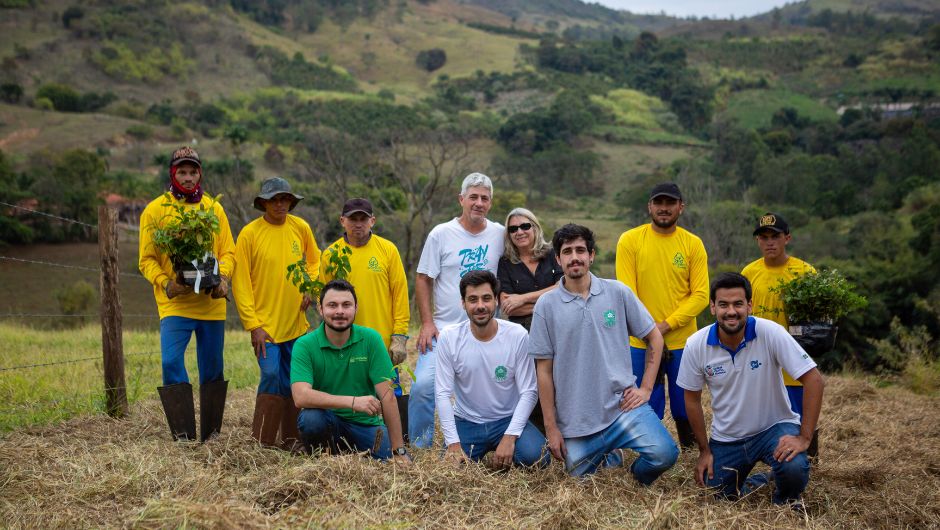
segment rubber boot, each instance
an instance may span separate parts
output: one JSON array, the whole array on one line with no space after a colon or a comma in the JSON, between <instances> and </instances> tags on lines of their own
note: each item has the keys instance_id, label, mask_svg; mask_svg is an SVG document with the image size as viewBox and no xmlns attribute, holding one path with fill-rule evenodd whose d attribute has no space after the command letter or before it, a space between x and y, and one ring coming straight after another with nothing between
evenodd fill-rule
<instances>
[{"instance_id":1,"label":"rubber boot","mask_svg":"<svg viewBox=\"0 0 940 530\"><path fill-rule=\"evenodd\" d=\"M179 383L171 385L158 387L158 391L172 436L175 441L182 440L196 440L196 431L195 414L192 387L190 383Z\"/></svg>"},{"instance_id":2,"label":"rubber boot","mask_svg":"<svg viewBox=\"0 0 940 530\"><path fill-rule=\"evenodd\" d=\"M408 425L408 413L409 395L407 394L400 396L396 396L399 412L402 429L403 440L405 444L409 444Z\"/></svg>"},{"instance_id":3,"label":"rubber boot","mask_svg":"<svg viewBox=\"0 0 940 530\"><path fill-rule=\"evenodd\" d=\"M819 430L817 428L814 432L812 439L809 446L806 451L807 455L814 464L818 461Z\"/></svg>"},{"instance_id":4,"label":"rubber boot","mask_svg":"<svg viewBox=\"0 0 940 530\"><path fill-rule=\"evenodd\" d=\"M204 442L213 436L219 433L221 429L226 398L228 381L220 380L201 384L200 389L200 441Z\"/></svg>"},{"instance_id":5,"label":"rubber boot","mask_svg":"<svg viewBox=\"0 0 940 530\"><path fill-rule=\"evenodd\" d=\"M282 404L283 412L280 424L281 440L281 448L292 453L298 453L302 452L303 445L300 439L300 434L298 428L298 416L300 411L294 404L292 397L282 397Z\"/></svg>"},{"instance_id":6,"label":"rubber boot","mask_svg":"<svg viewBox=\"0 0 940 530\"><path fill-rule=\"evenodd\" d=\"M695 437L688 419L682 418L674 418L675 423L680 446L686 449L692 448L695 444Z\"/></svg>"},{"instance_id":7,"label":"rubber boot","mask_svg":"<svg viewBox=\"0 0 940 530\"><path fill-rule=\"evenodd\" d=\"M277 447L277 437L278 431L281 427L285 407L283 402L284 398L278 395L262 393L257 395L252 426L252 437L265 447Z\"/></svg>"}]
</instances>

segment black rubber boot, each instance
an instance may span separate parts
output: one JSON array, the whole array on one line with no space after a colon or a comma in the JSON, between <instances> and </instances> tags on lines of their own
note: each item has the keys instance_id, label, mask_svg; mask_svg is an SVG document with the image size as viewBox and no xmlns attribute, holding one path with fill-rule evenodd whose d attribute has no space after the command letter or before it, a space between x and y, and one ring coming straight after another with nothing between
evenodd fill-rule
<instances>
[{"instance_id":1,"label":"black rubber boot","mask_svg":"<svg viewBox=\"0 0 940 530\"><path fill-rule=\"evenodd\" d=\"M676 426L679 443L682 448L688 449L694 447L695 443L695 437L688 419L680 418L674 418Z\"/></svg>"},{"instance_id":2,"label":"black rubber boot","mask_svg":"<svg viewBox=\"0 0 940 530\"><path fill-rule=\"evenodd\" d=\"M174 440L196 440L196 431L195 414L192 387L190 383L180 383L176 384L158 387L158 391L172 436Z\"/></svg>"},{"instance_id":3,"label":"black rubber boot","mask_svg":"<svg viewBox=\"0 0 940 530\"><path fill-rule=\"evenodd\" d=\"M221 380L209 382L202 384L200 388L200 441L204 442L214 435L220 432L222 424L228 381Z\"/></svg>"}]
</instances>

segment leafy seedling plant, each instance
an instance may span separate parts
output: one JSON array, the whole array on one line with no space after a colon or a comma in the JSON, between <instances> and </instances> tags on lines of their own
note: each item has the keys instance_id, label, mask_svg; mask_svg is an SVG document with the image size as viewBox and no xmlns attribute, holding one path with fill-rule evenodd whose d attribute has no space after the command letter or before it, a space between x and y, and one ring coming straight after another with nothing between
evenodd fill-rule
<instances>
[{"instance_id":1,"label":"leafy seedling plant","mask_svg":"<svg viewBox=\"0 0 940 530\"><path fill-rule=\"evenodd\" d=\"M318 300L321 291L325 284L318 279L313 281L308 272L308 264L305 257L287 266L287 277L298 289L303 294L307 294L314 300ZM341 246L338 242L329 249L329 260L325 272L336 279L346 279L351 269L348 256L353 252L348 245Z\"/></svg>"},{"instance_id":2,"label":"leafy seedling plant","mask_svg":"<svg viewBox=\"0 0 940 530\"><path fill-rule=\"evenodd\" d=\"M210 289L220 282L215 265L215 257L212 252L215 236L221 232L220 221L214 210L214 206L222 194L213 197L209 205L199 204L198 208L188 207L174 200L170 194L166 192L163 207L170 207L173 211L151 226L153 244L158 251L169 256L181 283L191 285L195 282L181 281L185 269L199 268L206 276L200 288ZM162 223L169 216L169 221Z\"/></svg>"},{"instance_id":3,"label":"leafy seedling plant","mask_svg":"<svg viewBox=\"0 0 940 530\"><path fill-rule=\"evenodd\" d=\"M851 283L836 269L823 269L818 272L801 275L788 282L781 280L777 286L769 290L779 295L782 299L788 322L792 324L815 322L836 323L842 316L867 306L867 300L855 292L855 286Z\"/></svg>"}]
</instances>

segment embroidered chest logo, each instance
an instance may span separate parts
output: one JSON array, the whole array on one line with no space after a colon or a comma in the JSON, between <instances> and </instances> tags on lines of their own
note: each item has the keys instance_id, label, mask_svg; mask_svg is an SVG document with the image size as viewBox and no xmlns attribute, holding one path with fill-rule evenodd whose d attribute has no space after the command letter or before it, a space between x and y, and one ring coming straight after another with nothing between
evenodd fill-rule
<instances>
[{"instance_id":1,"label":"embroidered chest logo","mask_svg":"<svg viewBox=\"0 0 940 530\"><path fill-rule=\"evenodd\" d=\"M350 358L349 362L352 363L363 363L368 362L368 357L366 356L354 356Z\"/></svg>"},{"instance_id":2,"label":"embroidered chest logo","mask_svg":"<svg viewBox=\"0 0 940 530\"><path fill-rule=\"evenodd\" d=\"M705 365L705 374L709 377L713 377L726 374L726 370L724 369L723 365L720 364L716 365Z\"/></svg>"},{"instance_id":3,"label":"embroidered chest logo","mask_svg":"<svg viewBox=\"0 0 940 530\"><path fill-rule=\"evenodd\" d=\"M677 252L674 256L672 261L672 265L677 268L681 269L685 269L687 268L685 259L681 252Z\"/></svg>"},{"instance_id":4,"label":"embroidered chest logo","mask_svg":"<svg viewBox=\"0 0 940 530\"><path fill-rule=\"evenodd\" d=\"M614 327L615 323L616 315L613 310L607 310L604 314L604 326L610 328Z\"/></svg>"},{"instance_id":5,"label":"embroidered chest logo","mask_svg":"<svg viewBox=\"0 0 940 530\"><path fill-rule=\"evenodd\" d=\"M299 243L295 240L296 241L291 241L291 252L296 256L300 257L303 255L302 254Z\"/></svg>"},{"instance_id":6,"label":"embroidered chest logo","mask_svg":"<svg viewBox=\"0 0 940 530\"><path fill-rule=\"evenodd\" d=\"M379 273L384 272L380 265L377 259L373 255L370 259L368 263L367 268L371 271Z\"/></svg>"},{"instance_id":7,"label":"embroidered chest logo","mask_svg":"<svg viewBox=\"0 0 940 530\"><path fill-rule=\"evenodd\" d=\"M755 370L759 368L763 364L758 360L751 360L750 362L750 366L751 370Z\"/></svg>"},{"instance_id":8,"label":"embroidered chest logo","mask_svg":"<svg viewBox=\"0 0 940 530\"><path fill-rule=\"evenodd\" d=\"M502 382L506 380L508 375L508 370L504 365L500 365L495 368L494 377L497 382Z\"/></svg>"},{"instance_id":9,"label":"embroidered chest logo","mask_svg":"<svg viewBox=\"0 0 940 530\"><path fill-rule=\"evenodd\" d=\"M468 272L475 270L483 270L489 261L487 259L488 245L482 245L476 248L466 249L461 250L458 254L461 258L460 267L460 277L462 277Z\"/></svg>"}]
</instances>

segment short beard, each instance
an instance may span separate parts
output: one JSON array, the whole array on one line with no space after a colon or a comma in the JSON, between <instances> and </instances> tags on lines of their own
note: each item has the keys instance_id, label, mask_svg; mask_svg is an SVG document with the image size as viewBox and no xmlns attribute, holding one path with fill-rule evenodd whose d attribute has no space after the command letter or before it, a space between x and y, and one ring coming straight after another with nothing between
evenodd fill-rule
<instances>
[{"instance_id":1,"label":"short beard","mask_svg":"<svg viewBox=\"0 0 940 530\"><path fill-rule=\"evenodd\" d=\"M675 219L669 222L664 222L658 221L654 216L651 220L656 226L660 228L667 229L671 228L677 224L678 218Z\"/></svg>"},{"instance_id":2,"label":"short beard","mask_svg":"<svg viewBox=\"0 0 940 530\"><path fill-rule=\"evenodd\" d=\"M479 328L483 328L487 326L491 322L494 317L494 312L488 312L488 318L482 323L480 323L473 318L476 315L470 315L470 322Z\"/></svg>"},{"instance_id":3,"label":"short beard","mask_svg":"<svg viewBox=\"0 0 940 530\"><path fill-rule=\"evenodd\" d=\"M727 334L733 336L740 332L746 325L747 319L742 319L744 320L739 320L739 325L735 328L731 328L724 325L723 321L719 319L718 324L721 330Z\"/></svg>"},{"instance_id":4,"label":"short beard","mask_svg":"<svg viewBox=\"0 0 940 530\"><path fill-rule=\"evenodd\" d=\"M328 320L324 320L325 326L336 332L340 333L344 332L349 329L353 325L351 320L346 326L342 327L338 327L331 325Z\"/></svg>"}]
</instances>

